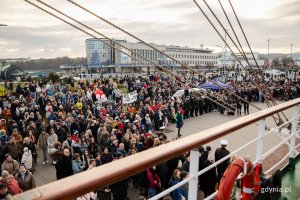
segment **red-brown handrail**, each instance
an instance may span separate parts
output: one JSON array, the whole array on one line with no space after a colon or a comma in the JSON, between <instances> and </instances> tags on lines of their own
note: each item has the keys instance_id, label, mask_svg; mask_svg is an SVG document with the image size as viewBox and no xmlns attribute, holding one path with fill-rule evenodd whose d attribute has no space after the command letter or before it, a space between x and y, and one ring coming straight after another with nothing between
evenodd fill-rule
<instances>
[{"instance_id":1,"label":"red-brown handrail","mask_svg":"<svg viewBox=\"0 0 300 200\"><path fill-rule=\"evenodd\" d=\"M224 136L253 123L261 119L265 118L294 106L300 104L300 98L298 98L252 114L237 119L220 125L183 138L127 157L117 161L112 162L85 172L80 173L64 179L47 184L26 192L20 194L13 197L15 199L19 199L54 200L73 199L91 191L114 183L124 179L142 171L152 166L171 159L187 151L198 147Z\"/></svg>"}]
</instances>

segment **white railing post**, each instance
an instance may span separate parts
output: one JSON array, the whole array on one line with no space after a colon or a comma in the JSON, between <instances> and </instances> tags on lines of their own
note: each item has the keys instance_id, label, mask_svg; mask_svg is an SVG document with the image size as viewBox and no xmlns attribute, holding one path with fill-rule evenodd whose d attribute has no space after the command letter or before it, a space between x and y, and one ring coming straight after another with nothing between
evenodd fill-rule
<instances>
[{"instance_id":1,"label":"white railing post","mask_svg":"<svg viewBox=\"0 0 300 200\"><path fill-rule=\"evenodd\" d=\"M198 149L194 149L190 151L190 167L189 169L190 177L194 177L189 181L189 186L188 195L189 199L197 199L198 187L198 179L199 161L199 151Z\"/></svg>"},{"instance_id":2,"label":"white railing post","mask_svg":"<svg viewBox=\"0 0 300 200\"><path fill-rule=\"evenodd\" d=\"M259 121L259 125L258 138L259 138L257 142L256 151L256 157L257 163L262 164L264 148L264 142L265 126L266 128L265 123L265 119L263 119Z\"/></svg>"},{"instance_id":3,"label":"white railing post","mask_svg":"<svg viewBox=\"0 0 300 200\"><path fill-rule=\"evenodd\" d=\"M289 162L289 167L293 169L295 168L295 160L294 162L295 156L295 148L296 134L297 130L298 122L299 105L297 105L293 107L292 120L291 134L292 136L290 140L289 151L290 149Z\"/></svg>"}]
</instances>

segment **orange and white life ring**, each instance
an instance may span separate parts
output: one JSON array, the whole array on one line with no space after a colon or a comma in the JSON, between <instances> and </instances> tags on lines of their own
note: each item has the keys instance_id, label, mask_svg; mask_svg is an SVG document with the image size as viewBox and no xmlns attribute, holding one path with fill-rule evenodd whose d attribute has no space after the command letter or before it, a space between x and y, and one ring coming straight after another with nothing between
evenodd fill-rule
<instances>
[{"instance_id":1,"label":"orange and white life ring","mask_svg":"<svg viewBox=\"0 0 300 200\"><path fill-rule=\"evenodd\" d=\"M242 193L241 200L249 200L253 199L255 194L257 194L260 189L260 166L258 163L255 167L255 171L252 162L251 161L240 158L231 163L230 165L225 172L221 180L219 188L217 195L217 200L229 200L231 194L232 188L236 181L238 176L242 173L241 183Z\"/></svg>"}]
</instances>

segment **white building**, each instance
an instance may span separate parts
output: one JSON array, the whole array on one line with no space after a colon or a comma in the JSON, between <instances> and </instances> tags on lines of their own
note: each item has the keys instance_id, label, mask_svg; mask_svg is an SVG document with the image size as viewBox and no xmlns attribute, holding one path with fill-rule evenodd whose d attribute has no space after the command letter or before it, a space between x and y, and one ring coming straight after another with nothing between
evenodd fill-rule
<instances>
[{"instance_id":1,"label":"white building","mask_svg":"<svg viewBox=\"0 0 300 200\"><path fill-rule=\"evenodd\" d=\"M248 60L248 62L246 62L246 61L241 54L237 53L236 52L235 57L231 52L227 51L225 55L223 53L220 57L219 55L218 64L221 68L222 66L229 67L234 67L235 69L240 68L238 69L243 69L243 67L248 67L249 65L250 64L252 66L256 66L256 65L255 61L257 62L258 66L263 66L264 64L264 59L260 59L259 56L260 55L256 52L253 52L254 58L255 56L255 60L254 59L251 53L249 52L245 52L245 54ZM238 60L236 58L237 56ZM241 64L239 62L240 60ZM248 63L249 61L249 64Z\"/></svg>"},{"instance_id":2,"label":"white building","mask_svg":"<svg viewBox=\"0 0 300 200\"><path fill-rule=\"evenodd\" d=\"M138 43L128 42L125 40L117 40L121 45L133 51L131 52L118 45L113 42L109 41L105 39L87 39L86 44L87 62L89 67L99 67L104 65L125 66L142 66L158 64L165 66L175 67L180 65L175 61L158 52L144 44L139 42ZM201 48L195 48L175 46L159 45L150 43L151 45L173 58L192 67L197 66L217 66L218 62L217 59L217 55L212 53L213 50ZM118 51L103 42L108 43L120 49L125 53ZM133 58L132 58L125 54L130 54ZM145 57L146 59L143 58L138 55ZM149 59L152 63L146 60ZM139 60L133 59L135 58Z\"/></svg>"}]
</instances>

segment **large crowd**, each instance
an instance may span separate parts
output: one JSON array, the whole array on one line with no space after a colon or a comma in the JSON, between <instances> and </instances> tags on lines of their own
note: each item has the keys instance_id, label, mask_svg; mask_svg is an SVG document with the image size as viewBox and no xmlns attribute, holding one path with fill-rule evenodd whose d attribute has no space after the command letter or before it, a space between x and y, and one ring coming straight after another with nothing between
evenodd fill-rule
<instances>
[{"instance_id":1,"label":"large crowd","mask_svg":"<svg viewBox=\"0 0 300 200\"><path fill-rule=\"evenodd\" d=\"M34 173L36 164L47 165L54 164L57 179L61 179L128 156L170 142L165 130L170 123L175 123L178 130L177 138L181 137L180 131L184 124L185 119L202 115L213 111L223 114L229 110L224 103L218 104L202 95L196 93L173 97L174 93L182 88L178 83L167 77L152 75L146 78L140 77L111 77L77 82L71 78L54 82L41 80L28 82L24 85L18 84L14 89L12 84L5 83L6 92L0 92L0 107L1 111L0 124L0 162L1 166L0 199L7 194L14 195L35 187ZM109 199L120 200L129 199L127 193L129 184L140 190L140 195L148 198L188 177L189 165L189 152L159 165L151 167L145 171L127 179L77 198L80 199ZM269 96L280 100L284 99L288 100L300 96L299 80L289 80L279 77L273 77L267 83L270 90ZM206 197L213 193L229 163L229 159L200 176L199 189L203 191ZM244 80L231 82L233 92L251 102L264 102L264 97L248 76L242 78ZM199 147L200 154L199 169L203 169L230 153L226 148L228 141L221 141L221 147L216 150L214 156L210 147ZM249 114L249 104L229 93L222 91L210 91L209 94L235 107L235 114L242 115L242 105L245 114ZM173 200L182 199L188 199L187 192L188 185L185 185L172 192L171 196ZM137 96L134 101L126 104L122 101L122 92L121 88L126 88L128 92L137 91ZM203 80L193 77L188 77L181 81L197 85ZM37 163L37 156L42 157L42 163Z\"/></svg>"}]
</instances>

